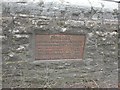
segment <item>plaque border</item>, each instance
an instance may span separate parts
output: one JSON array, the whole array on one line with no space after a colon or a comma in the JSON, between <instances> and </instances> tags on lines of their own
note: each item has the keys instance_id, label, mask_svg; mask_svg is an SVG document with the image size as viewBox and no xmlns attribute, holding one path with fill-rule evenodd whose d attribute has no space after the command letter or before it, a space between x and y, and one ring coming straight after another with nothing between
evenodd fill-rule
<instances>
[{"instance_id":1,"label":"plaque border","mask_svg":"<svg viewBox=\"0 0 120 90\"><path fill-rule=\"evenodd\" d=\"M84 59L85 48L86 44L86 34L78 33L76 32L72 33L66 32L68 33L64 32L66 33L42 33L32 32L32 34L30 36L30 42L31 40L30 46L31 50L30 48L31 57L32 55L31 61L44 61L42 62L51 61L80 61ZM35 40L35 35L78 35L82 36L80 35L84 36L84 45L83 49L82 58L78 59L72 59L74 58L68 59L52 59L46 60L42 59L44 60L40 59L36 59L35 55L36 57L35 53L36 55L35 47L36 47L35 43L36 45Z\"/></svg>"}]
</instances>

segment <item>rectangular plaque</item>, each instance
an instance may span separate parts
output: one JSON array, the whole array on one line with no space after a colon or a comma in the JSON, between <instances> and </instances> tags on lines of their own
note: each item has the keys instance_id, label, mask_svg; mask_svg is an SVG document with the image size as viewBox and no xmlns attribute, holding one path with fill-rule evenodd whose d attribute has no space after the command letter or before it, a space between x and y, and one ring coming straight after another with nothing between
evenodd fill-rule
<instances>
[{"instance_id":1,"label":"rectangular plaque","mask_svg":"<svg viewBox=\"0 0 120 90\"><path fill-rule=\"evenodd\" d=\"M83 57L84 48L85 40L85 36L83 35L59 35L55 34L53 35L35 35L35 59L38 60L55 60L70 59L82 59Z\"/></svg>"}]
</instances>

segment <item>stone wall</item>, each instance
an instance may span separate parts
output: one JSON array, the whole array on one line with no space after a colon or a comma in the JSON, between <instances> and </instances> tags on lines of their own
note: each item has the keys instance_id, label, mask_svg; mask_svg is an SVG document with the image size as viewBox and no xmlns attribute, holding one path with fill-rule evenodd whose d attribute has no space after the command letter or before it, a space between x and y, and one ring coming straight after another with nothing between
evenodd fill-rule
<instances>
[{"instance_id":1,"label":"stone wall","mask_svg":"<svg viewBox=\"0 0 120 90\"><path fill-rule=\"evenodd\" d=\"M118 52L117 37L118 35L116 31L117 27L113 28L112 23L115 23L116 21L112 22L108 22L109 24L102 23L98 20L96 20L96 21L83 18L83 20L77 20L78 16L70 19L66 19L63 17L54 17L38 16L26 15L24 16L20 14L17 14L13 16L15 17L2 17L3 21L3 48L2 46L3 52L2 56L3 60L3 66L2 71L3 71L2 75L3 81L2 86L3 84L3 88L37 88L46 88L44 87L51 88L97 88L117 88L118 86ZM32 50L34 42L31 37L36 33L47 33L61 33L65 32L73 34L71 33L85 34L86 36L85 48L84 55L84 59L79 61L71 60L73 61L62 61L64 60L58 61L35 61L33 57L35 57L32 55L34 55ZM110 24L110 28L106 26Z\"/></svg>"}]
</instances>

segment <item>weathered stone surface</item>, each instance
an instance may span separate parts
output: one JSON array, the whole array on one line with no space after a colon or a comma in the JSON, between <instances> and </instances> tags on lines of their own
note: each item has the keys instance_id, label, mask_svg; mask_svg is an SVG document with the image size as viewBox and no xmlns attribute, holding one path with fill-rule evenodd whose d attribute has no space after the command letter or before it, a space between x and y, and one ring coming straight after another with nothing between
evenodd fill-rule
<instances>
[{"instance_id":1,"label":"weathered stone surface","mask_svg":"<svg viewBox=\"0 0 120 90\"><path fill-rule=\"evenodd\" d=\"M3 37L4 35L3 42L3 54L2 59L3 57L2 80L3 88L18 88L22 87L27 88L46 88L44 87L51 88L60 88L58 87L66 88L64 87L71 88L69 87L86 88L90 87L93 88L113 88L119 86L117 85L118 79L118 58L117 60L118 55L117 54L118 50L117 43L117 36L118 36L117 32L112 29L109 26L109 28L104 25L104 27L98 22L96 22L100 20L94 21L90 21L85 19L84 17L82 21L79 17L79 15L80 14L72 12L75 10L68 9L66 16L61 17L61 15L57 13L54 15L47 12L43 12L42 11L40 15L36 15L37 11L33 13L32 11L30 12L34 14L33 16L29 14L21 14L17 13L16 15L14 12L13 16L5 16L6 14L2 17L3 19ZM47 62L36 61L32 58L33 56L33 52L29 50L33 49L32 48L31 43L32 43L30 35L31 36L35 33L39 34L43 33L47 33L46 32L49 34L54 33L63 33L63 32L72 34L75 33L81 34L81 33L86 35L85 49L84 54L83 60L79 61L62 61L64 60L58 61L50 61L52 62L45 61ZM18 8L15 8L15 11L19 10L19 5ZM76 10L80 11L77 7ZM111 22L107 22L111 24L113 23ZM74 13L72 14L69 13ZM93 22L91 23L88 22Z\"/></svg>"}]
</instances>

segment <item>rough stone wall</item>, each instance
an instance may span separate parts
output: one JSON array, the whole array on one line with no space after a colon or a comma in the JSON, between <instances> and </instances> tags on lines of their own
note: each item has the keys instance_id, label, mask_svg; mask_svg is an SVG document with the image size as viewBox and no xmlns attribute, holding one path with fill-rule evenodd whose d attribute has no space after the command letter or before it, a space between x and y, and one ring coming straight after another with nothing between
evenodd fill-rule
<instances>
[{"instance_id":1,"label":"rough stone wall","mask_svg":"<svg viewBox=\"0 0 120 90\"><path fill-rule=\"evenodd\" d=\"M24 88L46 88L44 87L51 88L60 88L58 87L66 88L70 87L75 88L73 87L82 88L89 88L87 87L94 88L113 88L118 86L118 61L117 57L118 57L117 35L116 28L113 29L113 26L109 27L108 28L106 24L101 25L101 22L99 26L99 21L94 21L94 24L92 20L91 19L92 24L86 24L90 21L83 18L83 20L77 20L78 16L76 16L72 18L67 20L63 17L55 18L57 17L35 16L30 16L32 15L24 16L20 16L20 14L15 14L17 15L13 17L9 16L10 17L4 16L2 18L3 22L2 26L3 28L3 45L2 49L3 53L2 56L3 60L2 77L3 81L2 82L3 88ZM76 32L79 33L86 34L86 43L85 48L84 59L80 61L52 61L47 62L35 61L32 59L33 55L31 50L32 46L31 45L32 41L31 40L31 36L34 32L38 33L51 32L56 33L67 32L72 33Z\"/></svg>"}]
</instances>

